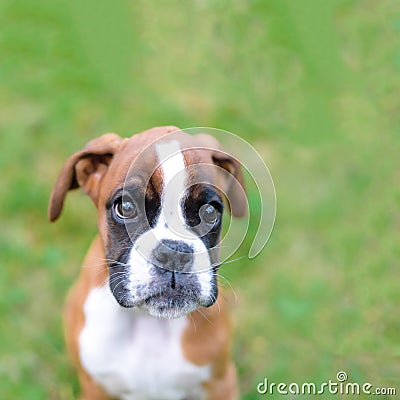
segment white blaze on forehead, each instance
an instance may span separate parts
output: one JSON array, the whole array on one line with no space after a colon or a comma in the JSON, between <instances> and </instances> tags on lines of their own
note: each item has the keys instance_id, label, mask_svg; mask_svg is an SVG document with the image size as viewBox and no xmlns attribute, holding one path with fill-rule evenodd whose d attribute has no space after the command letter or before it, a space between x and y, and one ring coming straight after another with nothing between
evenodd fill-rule
<instances>
[{"instance_id":1,"label":"white blaze on forehead","mask_svg":"<svg viewBox=\"0 0 400 400\"><path fill-rule=\"evenodd\" d=\"M156 148L159 164L162 170L163 178L163 192L161 198L161 214L158 223L166 224L173 231L184 238L187 237L187 231L184 229L185 223L181 207L181 198L185 191L186 174L184 158L178 140L170 140L172 141L157 144Z\"/></svg>"},{"instance_id":2,"label":"white blaze on forehead","mask_svg":"<svg viewBox=\"0 0 400 400\"><path fill-rule=\"evenodd\" d=\"M179 143L177 140L170 140L172 141L156 144L156 151L158 156L158 160L162 169L163 175L163 182L164 188L168 186L168 184L175 176L179 172L185 170L185 164L182 152L181 151ZM184 182L181 182L183 187Z\"/></svg>"}]
</instances>

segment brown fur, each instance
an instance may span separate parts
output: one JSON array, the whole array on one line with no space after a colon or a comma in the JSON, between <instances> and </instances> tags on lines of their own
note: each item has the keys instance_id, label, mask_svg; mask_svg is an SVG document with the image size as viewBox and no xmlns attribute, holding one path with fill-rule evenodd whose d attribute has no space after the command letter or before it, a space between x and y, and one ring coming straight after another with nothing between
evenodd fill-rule
<instances>
[{"instance_id":1,"label":"brown fur","mask_svg":"<svg viewBox=\"0 0 400 400\"><path fill-rule=\"evenodd\" d=\"M79 186L87 193L99 210L98 222L99 234L93 242L85 258L79 278L69 293L65 310L65 332L67 347L73 362L78 370L83 400L111 400L101 388L86 373L80 363L78 339L85 323L83 306L90 291L94 288L103 285L108 279L107 264L100 261L106 259L104 247L107 236L107 230L104 210L106 201L110 193L123 182L133 158L154 140L178 129L174 127L160 127L144 132L129 139L122 139L114 134L106 134L88 143L86 147L69 158L59 175L51 196L49 208L49 219L54 222L61 213L65 196L68 191ZM198 366L212 364L212 379L204 384L209 400L232 400L237 398L237 390L235 369L230 359L230 349L232 332L226 305L223 297L219 296L218 302L209 308L196 310L187 316L190 323L182 338L183 355L192 363ZM192 150L184 154L187 165L202 162L217 163L233 174L242 186L244 181L237 161L210 151ZM239 216L245 212L245 206L237 192L231 190L229 186L225 185L225 192L230 201L232 213ZM217 146L216 140L206 135L198 135L196 139L200 146ZM161 172L156 170L151 179L155 190L159 190L162 183ZM182 136L183 146L193 144L193 137ZM144 164L140 167L144 169L150 167ZM148 160L150 166L153 160Z\"/></svg>"}]
</instances>

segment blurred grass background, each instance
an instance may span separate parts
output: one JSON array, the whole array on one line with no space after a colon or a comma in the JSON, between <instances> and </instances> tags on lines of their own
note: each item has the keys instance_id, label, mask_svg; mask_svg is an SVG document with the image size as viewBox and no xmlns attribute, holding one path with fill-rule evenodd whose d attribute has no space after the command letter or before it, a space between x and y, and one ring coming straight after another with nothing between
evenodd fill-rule
<instances>
[{"instance_id":1,"label":"blurred grass background","mask_svg":"<svg viewBox=\"0 0 400 400\"><path fill-rule=\"evenodd\" d=\"M368 381L377 386L399 386L400 368L399 212L400 88L400 6L397 0L266 0L126 1L109 1L0 0L0 333L0 399L75 399L78 385L65 356L60 315L66 292L79 271L80 262L96 230L94 206L80 193L70 194L63 217L53 226L46 221L46 207L52 184L65 159L90 139L109 130L127 136L155 125L208 126L229 130L245 138L262 153L274 178L278 199L278 213L274 232L262 254L252 261L226 265L222 271L237 292L238 302L232 306L236 329L234 351L244 400L260 399L255 386L265 377L274 382L323 382L334 378L339 370L347 371L350 381Z\"/></svg>"}]
</instances>

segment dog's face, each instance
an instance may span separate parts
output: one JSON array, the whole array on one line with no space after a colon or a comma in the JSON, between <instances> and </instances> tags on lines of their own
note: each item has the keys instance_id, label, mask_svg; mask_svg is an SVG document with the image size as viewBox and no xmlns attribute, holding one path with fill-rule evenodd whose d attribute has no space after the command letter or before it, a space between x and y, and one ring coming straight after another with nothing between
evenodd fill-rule
<instances>
[{"instance_id":1,"label":"dog's face","mask_svg":"<svg viewBox=\"0 0 400 400\"><path fill-rule=\"evenodd\" d=\"M232 213L238 216L246 212L242 176L238 162L228 155L218 150L216 141L205 135L191 136L174 128L157 128L123 140L113 135L94 146L98 150L101 143L103 149L95 154L89 151L90 143L67 168L75 170L70 177L69 188L79 185L84 189L97 205L99 231L103 241L109 272L109 282L112 293L122 307L144 307L151 315L165 317L177 317L190 312L199 307L208 307L216 301L218 290L216 275L219 257L218 244L224 207L223 197L227 197ZM50 208L50 217L53 221L60 213L64 195L57 195L58 188L56 183Z\"/></svg>"},{"instance_id":2,"label":"dog's face","mask_svg":"<svg viewBox=\"0 0 400 400\"><path fill-rule=\"evenodd\" d=\"M141 161L136 160L124 180L116 185L107 181L116 175L121 176L122 171L114 171L113 165L110 166L110 175L105 178L105 187L111 189L104 193L105 204L100 208L102 233L110 268L110 287L119 304L126 307L139 306L147 308L152 315L163 316L177 316L191 311L200 306L207 307L214 303L217 296L216 272L217 268L217 244L220 233L223 204L221 194L217 189L214 176L200 177L201 167L193 168L190 175L188 166L207 161L212 164L212 159L206 160L206 155L192 149L185 149L186 144L182 137L171 138L167 136L149 145L140 157ZM128 145L121 155L125 158L132 154L133 147ZM145 157L147 165L143 168ZM119 164L114 167L119 170Z\"/></svg>"}]
</instances>

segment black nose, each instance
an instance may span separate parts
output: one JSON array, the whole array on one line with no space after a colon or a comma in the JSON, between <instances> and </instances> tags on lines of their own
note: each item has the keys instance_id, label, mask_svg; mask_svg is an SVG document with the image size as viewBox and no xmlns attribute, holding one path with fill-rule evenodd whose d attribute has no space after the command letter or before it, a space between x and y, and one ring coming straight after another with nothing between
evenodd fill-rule
<instances>
[{"instance_id":1,"label":"black nose","mask_svg":"<svg viewBox=\"0 0 400 400\"><path fill-rule=\"evenodd\" d=\"M153 251L154 262L157 266L171 271L182 272L188 272L191 270L193 263L193 248L186 243L182 241L178 241L166 239L163 239Z\"/></svg>"}]
</instances>

